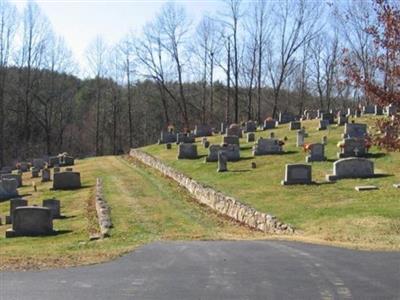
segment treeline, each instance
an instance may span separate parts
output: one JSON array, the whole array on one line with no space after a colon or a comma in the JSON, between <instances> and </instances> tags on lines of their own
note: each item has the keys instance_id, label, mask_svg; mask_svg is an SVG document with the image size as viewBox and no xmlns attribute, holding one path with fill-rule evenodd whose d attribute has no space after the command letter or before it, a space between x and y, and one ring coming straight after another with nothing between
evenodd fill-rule
<instances>
[{"instance_id":1,"label":"treeline","mask_svg":"<svg viewBox=\"0 0 400 300\"><path fill-rule=\"evenodd\" d=\"M370 60L376 53L373 40L366 30L376 19L374 2L341 1L339 6L316 1L292 0L273 2L259 0L245 4L238 0L222 1L221 12L205 16L197 24L193 24L182 7L171 2L164 5L153 21L149 22L138 35L129 34L116 45L108 45L98 36L87 49L87 60L80 70L65 42L52 31L51 25L36 3L30 0L21 14L7 0L0 0L0 166L11 161L67 151L77 156L116 154L133 147L155 142L161 129L171 124L181 128L193 128L195 124L206 123L216 127L222 122L238 122L249 119L261 121L268 116L276 117L279 111L288 111L299 114L305 109L316 108L325 109L346 107L351 100L353 104L371 101L359 89L349 83L342 63L345 55L360 66L361 76L373 77L377 67Z\"/></svg>"}]
</instances>

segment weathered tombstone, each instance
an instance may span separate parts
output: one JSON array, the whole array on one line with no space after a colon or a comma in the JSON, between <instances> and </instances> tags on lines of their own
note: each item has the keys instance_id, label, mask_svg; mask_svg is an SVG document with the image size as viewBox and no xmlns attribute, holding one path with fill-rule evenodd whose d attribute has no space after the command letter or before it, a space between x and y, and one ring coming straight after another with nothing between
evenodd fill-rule
<instances>
[{"instance_id":1,"label":"weathered tombstone","mask_svg":"<svg viewBox=\"0 0 400 300\"><path fill-rule=\"evenodd\" d=\"M276 128L276 120L270 119L265 119L263 125L263 129L265 130L269 129L273 129Z\"/></svg>"},{"instance_id":2,"label":"weathered tombstone","mask_svg":"<svg viewBox=\"0 0 400 300\"><path fill-rule=\"evenodd\" d=\"M355 112L355 116L356 118L360 118L362 113L360 109L356 109Z\"/></svg>"},{"instance_id":3,"label":"weathered tombstone","mask_svg":"<svg viewBox=\"0 0 400 300\"><path fill-rule=\"evenodd\" d=\"M305 133L303 130L299 130L297 131L296 140L296 146L298 147L302 147L304 145Z\"/></svg>"},{"instance_id":4,"label":"weathered tombstone","mask_svg":"<svg viewBox=\"0 0 400 300\"><path fill-rule=\"evenodd\" d=\"M233 135L238 137L241 138L243 137L242 130L239 125L235 124L231 124L227 129L226 134L228 136Z\"/></svg>"},{"instance_id":5,"label":"weathered tombstone","mask_svg":"<svg viewBox=\"0 0 400 300\"><path fill-rule=\"evenodd\" d=\"M177 134L172 131L162 131L160 134L159 144L175 143L176 142Z\"/></svg>"},{"instance_id":6,"label":"weathered tombstone","mask_svg":"<svg viewBox=\"0 0 400 300\"><path fill-rule=\"evenodd\" d=\"M383 114L383 110L382 107L381 107L377 105L375 105L374 108L374 114L377 115L381 115Z\"/></svg>"},{"instance_id":7,"label":"weathered tombstone","mask_svg":"<svg viewBox=\"0 0 400 300\"><path fill-rule=\"evenodd\" d=\"M74 158L71 156L64 156L63 158L62 165L65 166L70 166L74 165Z\"/></svg>"},{"instance_id":8,"label":"weathered tombstone","mask_svg":"<svg viewBox=\"0 0 400 300\"><path fill-rule=\"evenodd\" d=\"M228 171L227 166L227 158L226 154L222 151L219 151L218 154L218 167L217 172L223 172Z\"/></svg>"},{"instance_id":9,"label":"weathered tombstone","mask_svg":"<svg viewBox=\"0 0 400 300\"><path fill-rule=\"evenodd\" d=\"M46 163L43 159L34 159L32 164L33 168L35 168L39 170L43 169L45 167Z\"/></svg>"},{"instance_id":10,"label":"weathered tombstone","mask_svg":"<svg viewBox=\"0 0 400 300\"><path fill-rule=\"evenodd\" d=\"M311 165L301 164L286 164L285 171L285 179L280 183L283 185L304 184L312 184L312 169Z\"/></svg>"},{"instance_id":11,"label":"weathered tombstone","mask_svg":"<svg viewBox=\"0 0 400 300\"><path fill-rule=\"evenodd\" d=\"M210 145L210 142L208 140L206 141L205 141L203 145L206 150Z\"/></svg>"},{"instance_id":12,"label":"weathered tombstone","mask_svg":"<svg viewBox=\"0 0 400 300\"><path fill-rule=\"evenodd\" d=\"M254 169L256 168L256 162L251 162L251 168Z\"/></svg>"},{"instance_id":13,"label":"weathered tombstone","mask_svg":"<svg viewBox=\"0 0 400 300\"><path fill-rule=\"evenodd\" d=\"M45 182L51 181L51 173L50 169L46 168L47 169L43 169L42 172L42 180L40 181Z\"/></svg>"},{"instance_id":14,"label":"weathered tombstone","mask_svg":"<svg viewBox=\"0 0 400 300\"><path fill-rule=\"evenodd\" d=\"M254 142L255 140L255 134L253 132L249 132L248 134L247 132L247 140L248 144L250 142Z\"/></svg>"},{"instance_id":15,"label":"weathered tombstone","mask_svg":"<svg viewBox=\"0 0 400 300\"><path fill-rule=\"evenodd\" d=\"M375 112L375 106L371 105L366 105L368 106L364 106L362 109L362 113L365 114L374 114Z\"/></svg>"},{"instance_id":16,"label":"weathered tombstone","mask_svg":"<svg viewBox=\"0 0 400 300\"><path fill-rule=\"evenodd\" d=\"M60 158L57 156L51 156L50 158L49 156L48 163L48 167L50 167L59 166L60 164Z\"/></svg>"},{"instance_id":17,"label":"weathered tombstone","mask_svg":"<svg viewBox=\"0 0 400 300\"><path fill-rule=\"evenodd\" d=\"M17 188L22 187L23 184L22 179L22 175L20 174L2 174L4 175L0 175L0 178L1 180L6 179L15 179L17 182Z\"/></svg>"},{"instance_id":18,"label":"weathered tombstone","mask_svg":"<svg viewBox=\"0 0 400 300\"><path fill-rule=\"evenodd\" d=\"M350 123L345 124L345 125L343 137L346 138L355 138L364 139L367 135L367 124L351 123Z\"/></svg>"},{"instance_id":19,"label":"weathered tombstone","mask_svg":"<svg viewBox=\"0 0 400 300\"><path fill-rule=\"evenodd\" d=\"M2 179L0 182L0 200L8 199L19 196L18 195L18 190L17 192L18 182L14 179Z\"/></svg>"},{"instance_id":20,"label":"weathered tombstone","mask_svg":"<svg viewBox=\"0 0 400 300\"><path fill-rule=\"evenodd\" d=\"M275 133L273 132L270 133L270 138L273 139L275 138Z\"/></svg>"},{"instance_id":21,"label":"weathered tombstone","mask_svg":"<svg viewBox=\"0 0 400 300\"><path fill-rule=\"evenodd\" d=\"M240 145L239 138L238 136L234 135L229 135L227 136L223 136L223 139L222 144L226 144L231 145L231 144Z\"/></svg>"},{"instance_id":22,"label":"weathered tombstone","mask_svg":"<svg viewBox=\"0 0 400 300\"><path fill-rule=\"evenodd\" d=\"M344 116L338 116L337 126L338 124L338 126L342 126L348 123L348 117Z\"/></svg>"},{"instance_id":23,"label":"weathered tombstone","mask_svg":"<svg viewBox=\"0 0 400 300\"><path fill-rule=\"evenodd\" d=\"M254 156L264 155L271 154L281 154L283 151L281 142L277 139L264 139L260 138L253 147L252 151Z\"/></svg>"},{"instance_id":24,"label":"weathered tombstone","mask_svg":"<svg viewBox=\"0 0 400 300\"><path fill-rule=\"evenodd\" d=\"M256 123L254 121L248 120L250 121L245 122L244 131L246 133L251 132L255 132L256 130Z\"/></svg>"},{"instance_id":25,"label":"weathered tombstone","mask_svg":"<svg viewBox=\"0 0 400 300\"><path fill-rule=\"evenodd\" d=\"M77 189L81 187L80 173L78 172L62 172L58 173L54 173L53 180L53 189L58 190L56 189L66 190L73 189Z\"/></svg>"},{"instance_id":26,"label":"weathered tombstone","mask_svg":"<svg viewBox=\"0 0 400 300\"><path fill-rule=\"evenodd\" d=\"M321 120L324 121L328 121L328 124L332 124L336 123L334 121L334 114L330 113L322 113L321 116Z\"/></svg>"},{"instance_id":27,"label":"weathered tombstone","mask_svg":"<svg viewBox=\"0 0 400 300\"><path fill-rule=\"evenodd\" d=\"M328 125L329 125L329 121L325 120L319 120L319 125L318 129L319 131L324 130L326 130Z\"/></svg>"},{"instance_id":28,"label":"weathered tombstone","mask_svg":"<svg viewBox=\"0 0 400 300\"><path fill-rule=\"evenodd\" d=\"M172 147L171 143L167 143L165 147L166 147L166 149L170 150Z\"/></svg>"},{"instance_id":29,"label":"weathered tombstone","mask_svg":"<svg viewBox=\"0 0 400 300\"><path fill-rule=\"evenodd\" d=\"M211 145L208 149L208 155L206 158L206 162L214 162L218 160L218 153L220 152L224 152L226 156L228 161L236 161L240 160L240 148L238 145L234 144L226 145L228 144L225 144L221 145Z\"/></svg>"},{"instance_id":30,"label":"weathered tombstone","mask_svg":"<svg viewBox=\"0 0 400 300\"><path fill-rule=\"evenodd\" d=\"M356 185L355 190L360 192L361 191L367 191L380 189L376 186L372 185L367 185L365 186L357 186Z\"/></svg>"},{"instance_id":31,"label":"weathered tombstone","mask_svg":"<svg viewBox=\"0 0 400 300\"><path fill-rule=\"evenodd\" d=\"M26 206L28 205L28 201L26 199L18 198L14 198L9 201L10 205L9 210L9 216L6 216L6 224L12 224L13 220L13 213L14 211L17 207Z\"/></svg>"},{"instance_id":32,"label":"weathered tombstone","mask_svg":"<svg viewBox=\"0 0 400 300\"><path fill-rule=\"evenodd\" d=\"M50 209L51 213L53 219L62 217L61 216L60 211L60 200L54 199L46 199L42 201L42 206L47 208Z\"/></svg>"},{"instance_id":33,"label":"weathered tombstone","mask_svg":"<svg viewBox=\"0 0 400 300\"><path fill-rule=\"evenodd\" d=\"M32 178L38 178L39 176L39 174L40 170L35 167L33 167L32 166L31 171Z\"/></svg>"},{"instance_id":34,"label":"weathered tombstone","mask_svg":"<svg viewBox=\"0 0 400 300\"><path fill-rule=\"evenodd\" d=\"M323 136L321 142L323 145L327 145L328 141L327 136Z\"/></svg>"},{"instance_id":35,"label":"weathered tombstone","mask_svg":"<svg viewBox=\"0 0 400 300\"><path fill-rule=\"evenodd\" d=\"M198 158L197 147L197 145L196 144L186 143L180 143L178 147L178 159L194 159Z\"/></svg>"},{"instance_id":36,"label":"weathered tombstone","mask_svg":"<svg viewBox=\"0 0 400 300\"><path fill-rule=\"evenodd\" d=\"M42 207L28 206L23 207L19 207L14 210L13 216L13 220L12 229L8 229L6 232L6 237L27 236L33 236L50 235L55 234L53 227L53 221L50 209Z\"/></svg>"},{"instance_id":37,"label":"weathered tombstone","mask_svg":"<svg viewBox=\"0 0 400 300\"><path fill-rule=\"evenodd\" d=\"M361 157L366 155L367 151L365 144L365 142L363 139L349 138L345 138L340 145L340 153L337 154L338 158L355 157Z\"/></svg>"},{"instance_id":38,"label":"weathered tombstone","mask_svg":"<svg viewBox=\"0 0 400 300\"><path fill-rule=\"evenodd\" d=\"M306 156L306 161L307 163L317 161L325 161L326 159L324 152L325 149L324 144L318 143L314 143L316 144L311 144L309 147L309 151L310 151L308 156Z\"/></svg>"},{"instance_id":39,"label":"weathered tombstone","mask_svg":"<svg viewBox=\"0 0 400 300\"><path fill-rule=\"evenodd\" d=\"M340 159L333 163L333 175L326 175L327 181L333 181L344 178L368 178L374 176L374 163L368 159L362 158L356 157L358 158L346 158Z\"/></svg>"},{"instance_id":40,"label":"weathered tombstone","mask_svg":"<svg viewBox=\"0 0 400 300\"><path fill-rule=\"evenodd\" d=\"M184 143L188 144L191 143L195 143L195 136L193 134L189 133L178 133L176 139L177 140L176 142L177 144Z\"/></svg>"},{"instance_id":41,"label":"weathered tombstone","mask_svg":"<svg viewBox=\"0 0 400 300\"><path fill-rule=\"evenodd\" d=\"M203 124L201 125L196 125L194 131L194 135L197 137L212 136L212 129L209 125Z\"/></svg>"},{"instance_id":42,"label":"weathered tombstone","mask_svg":"<svg viewBox=\"0 0 400 300\"><path fill-rule=\"evenodd\" d=\"M297 130L301 129L301 122L295 121L291 121L289 124L289 130Z\"/></svg>"}]
</instances>

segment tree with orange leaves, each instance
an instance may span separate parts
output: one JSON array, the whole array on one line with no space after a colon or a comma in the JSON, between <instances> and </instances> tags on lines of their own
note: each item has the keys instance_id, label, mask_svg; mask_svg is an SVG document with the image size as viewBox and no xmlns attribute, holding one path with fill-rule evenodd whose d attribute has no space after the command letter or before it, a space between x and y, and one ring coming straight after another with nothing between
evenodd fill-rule
<instances>
[{"instance_id":1,"label":"tree with orange leaves","mask_svg":"<svg viewBox=\"0 0 400 300\"><path fill-rule=\"evenodd\" d=\"M382 106L393 105L400 109L400 9L387 1L383 0L375 0L376 23L364 29L373 39L378 54L370 59L370 63L376 67L377 71L373 77L367 77L360 71L360 67L350 59L348 54L343 63L345 67L347 76L350 82L354 83L356 87L361 88L365 94L376 104ZM379 129L379 133L375 136L373 140L376 145L389 151L400 151L400 115L398 113L391 117L378 120L376 125Z\"/></svg>"}]
</instances>

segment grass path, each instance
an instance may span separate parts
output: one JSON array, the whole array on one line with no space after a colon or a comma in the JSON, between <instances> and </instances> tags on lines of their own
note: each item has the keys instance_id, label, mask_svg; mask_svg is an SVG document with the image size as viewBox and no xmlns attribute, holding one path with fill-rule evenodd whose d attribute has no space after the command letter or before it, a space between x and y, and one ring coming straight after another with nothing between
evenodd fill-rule
<instances>
[{"instance_id":1,"label":"grass path","mask_svg":"<svg viewBox=\"0 0 400 300\"><path fill-rule=\"evenodd\" d=\"M112 259L143 244L159 240L227 239L262 238L262 234L250 230L218 216L206 208L200 206L188 197L187 193L170 180L162 177L150 169L135 165L120 157L107 156L109 157L91 158L78 161L74 169L81 172L84 188L73 191L50 191L51 183L41 183L37 180L38 192L34 193L29 184L32 180L25 173L25 186L18 191L32 204L40 205L43 199L54 196L62 202L61 211L67 218L54 221L54 227L64 233L51 237L24 237L5 239L3 234L10 225L0 226L0 269L38 269L96 263ZM88 199L93 196L94 185L96 177L102 177L104 182L104 193L110 205L114 227L111 231L111 238L89 242L88 223L86 208ZM8 201L0 202L0 216L8 213L9 205Z\"/></svg>"}]
</instances>

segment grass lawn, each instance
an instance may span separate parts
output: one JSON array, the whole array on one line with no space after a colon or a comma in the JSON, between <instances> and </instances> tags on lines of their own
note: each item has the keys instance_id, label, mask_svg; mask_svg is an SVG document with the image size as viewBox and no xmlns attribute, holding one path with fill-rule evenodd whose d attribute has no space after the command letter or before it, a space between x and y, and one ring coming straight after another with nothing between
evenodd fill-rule
<instances>
[{"instance_id":1,"label":"grass lawn","mask_svg":"<svg viewBox=\"0 0 400 300\"><path fill-rule=\"evenodd\" d=\"M40 269L88 264L109 260L148 242L160 240L178 240L263 238L263 235L218 216L205 207L201 207L189 197L187 193L170 180L162 177L151 169L135 165L120 157L109 156L76 161L75 170L80 171L84 188L72 191L50 191L51 183L42 183L37 179L38 192L33 191L29 174L24 174L24 187L18 190L30 203L40 205L43 199L54 196L61 201L61 211L66 218L54 221L54 228L60 231L60 235L48 237L23 237L4 239L5 231L10 225L0 226L0 270L11 269ZM87 208L89 200L93 198L94 188L96 177L102 177L104 182L104 191L106 198L112 209L111 214L114 227L111 231L111 238L95 241L89 241L89 234L94 225ZM2 201L0 205L0 215L8 214L9 201Z\"/></svg>"},{"instance_id":2,"label":"grass lawn","mask_svg":"<svg viewBox=\"0 0 400 300\"><path fill-rule=\"evenodd\" d=\"M204 163L204 157L208 151L201 146L201 139L197 139L200 159L190 160L177 160L177 145L173 145L172 150L166 150L164 145L151 145L141 149L161 159L166 163L193 178L218 190L235 197L261 211L274 214L283 222L292 224L304 240L344 245L364 249L373 249L400 250L400 190L393 187L393 183L400 183L400 153L385 153L375 148L370 149L371 157L375 164L375 172L385 174L385 176L368 179L345 179L329 185L325 181L325 173L332 173L332 166L338 151L337 144L341 139L344 127L331 126L329 130L317 131L317 120L302 122L310 136L304 142L320 142L324 134L329 138L325 151L328 161L312 163L313 180L321 184L305 186L282 186L280 183L284 176L285 163L304 163L306 155L301 148L296 148L296 131L288 131L288 124L281 125L276 129L256 133L257 137L269 137L270 132L274 130L276 137L283 139L286 135L288 139L284 147L287 154L252 157L251 151L252 143L246 143L245 138L241 139L241 161L228 163L229 173L216 173L217 163ZM360 192L355 191L355 185L377 185L379 190ZM356 123L368 123L372 131L375 117L357 119ZM209 137L210 142L218 144L223 140L221 136ZM250 168L252 160L256 162L257 169Z\"/></svg>"}]
</instances>

